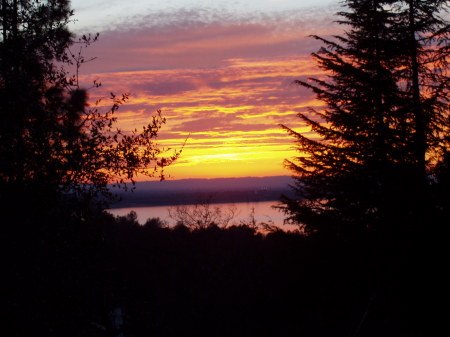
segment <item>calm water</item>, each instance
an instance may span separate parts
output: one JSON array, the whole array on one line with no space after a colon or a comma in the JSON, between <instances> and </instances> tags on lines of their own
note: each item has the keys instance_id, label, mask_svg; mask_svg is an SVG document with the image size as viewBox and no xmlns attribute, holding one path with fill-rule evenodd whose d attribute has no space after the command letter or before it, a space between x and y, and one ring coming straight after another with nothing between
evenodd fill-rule
<instances>
[{"instance_id":1,"label":"calm water","mask_svg":"<svg viewBox=\"0 0 450 337\"><path fill-rule=\"evenodd\" d=\"M210 206L217 206L221 208L222 212L226 212L230 209L235 209L235 215L231 223L238 224L242 222L250 222L252 210L254 208L254 217L257 222L267 222L271 221L275 225L283 229L288 230L296 229L296 227L292 226L283 225L284 214L272 207L278 203L275 201L266 201L262 202L240 203L229 203L215 204ZM127 214L131 211L135 211L137 215L139 223L143 224L147 219L159 217L161 219L167 221L169 225L174 225L175 221L169 217L168 209L175 206L150 206L146 207L133 207L113 209L109 210L111 214L122 216Z\"/></svg>"}]
</instances>

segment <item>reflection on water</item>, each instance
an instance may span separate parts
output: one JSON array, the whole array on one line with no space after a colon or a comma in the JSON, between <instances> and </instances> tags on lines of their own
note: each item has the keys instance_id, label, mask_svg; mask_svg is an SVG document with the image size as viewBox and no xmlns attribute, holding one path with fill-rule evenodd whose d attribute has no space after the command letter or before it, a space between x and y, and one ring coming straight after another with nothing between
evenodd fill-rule
<instances>
[{"instance_id":1,"label":"reflection on water","mask_svg":"<svg viewBox=\"0 0 450 337\"><path fill-rule=\"evenodd\" d=\"M220 206L224 212L229 209L235 209L235 215L231 223L232 224L249 223L252 218L252 210L254 210L254 218L257 223L262 222L270 222L277 226L286 230L292 230L297 228L293 226L283 225L284 214L277 209L272 207L278 203L275 201L266 201L262 202L240 203L228 203L216 204L213 206ZM110 214L122 216L125 215L132 211L136 212L139 223L144 224L148 218L159 218L168 222L169 225L173 226L175 221L169 217L168 209L175 206L148 206L144 207L132 207L113 209L109 210Z\"/></svg>"}]
</instances>

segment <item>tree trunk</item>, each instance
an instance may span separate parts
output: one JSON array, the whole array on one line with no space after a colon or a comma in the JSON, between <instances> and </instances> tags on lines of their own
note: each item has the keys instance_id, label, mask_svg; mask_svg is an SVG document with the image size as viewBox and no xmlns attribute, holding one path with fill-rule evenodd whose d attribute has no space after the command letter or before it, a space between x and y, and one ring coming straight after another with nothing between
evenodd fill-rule
<instances>
[{"instance_id":1,"label":"tree trunk","mask_svg":"<svg viewBox=\"0 0 450 337\"><path fill-rule=\"evenodd\" d=\"M415 140L414 149L416 170L415 168L414 185L416 192L415 209L417 213L419 222L423 220L425 215L425 204L427 200L426 193L426 180L427 176L426 171L426 161L427 141L426 130L427 128L425 114L421 102L421 94L419 72L420 74L418 55L418 51L416 35L416 11L415 0L409 0L409 28L411 68L412 100L413 104L412 106L415 122Z\"/></svg>"}]
</instances>

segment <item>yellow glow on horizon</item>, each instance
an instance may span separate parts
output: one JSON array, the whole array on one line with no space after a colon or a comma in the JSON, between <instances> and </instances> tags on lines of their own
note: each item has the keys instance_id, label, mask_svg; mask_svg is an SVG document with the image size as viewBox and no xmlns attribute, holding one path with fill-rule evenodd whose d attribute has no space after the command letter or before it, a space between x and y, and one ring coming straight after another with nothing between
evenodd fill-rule
<instances>
[{"instance_id":1,"label":"yellow glow on horizon","mask_svg":"<svg viewBox=\"0 0 450 337\"><path fill-rule=\"evenodd\" d=\"M175 179L286 175L291 174L283 165L284 160L298 155L294 147L294 140L278 124L285 124L299 132L305 133L310 131L296 115L300 112L305 112L310 107L320 109L322 103L315 100L310 93L299 95L297 87L292 85L294 79L303 76L316 75L320 73L313 65L308 57L293 56L279 58L250 60L246 59L229 59L227 65L214 69L165 69L132 71L102 74L103 82L117 83L116 87L106 87L107 91L131 93L129 101L118 110L117 115L120 129L125 130L140 130L143 125L151 121L152 113L161 108L167 121L156 140L160 145L168 148L179 149L185 144L182 154L178 161L166 169L167 173ZM103 100L99 106L104 107L110 106L110 100ZM152 84L154 79L164 87L160 90L157 84ZM137 180L147 180L145 176Z\"/></svg>"}]
</instances>

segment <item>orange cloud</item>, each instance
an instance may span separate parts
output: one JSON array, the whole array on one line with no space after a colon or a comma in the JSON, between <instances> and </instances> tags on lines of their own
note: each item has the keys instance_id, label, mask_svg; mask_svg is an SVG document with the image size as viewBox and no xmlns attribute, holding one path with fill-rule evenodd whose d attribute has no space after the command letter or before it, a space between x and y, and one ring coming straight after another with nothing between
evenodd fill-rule
<instances>
[{"instance_id":1,"label":"orange cloud","mask_svg":"<svg viewBox=\"0 0 450 337\"><path fill-rule=\"evenodd\" d=\"M131 98L118 112L120 127L125 130L131 130L147 123L158 108L162 110L167 122L158 139L163 146L180 148L188 136L181 160L167 170L174 178L254 176L289 174L283 166L283 160L297 155L293 145L293 139L280 128L278 124L285 124L299 131L309 132L296 115L312 107L320 107L321 103L316 101L310 91L293 84L295 80L321 75L320 71L311 60L309 52L318 48L315 42L308 42L303 35L307 31L313 32L314 24L322 23L321 32L329 33L333 31L333 25L325 23L323 17L301 21L306 28L300 32L292 19L287 28L278 29L284 23L274 20L263 22L224 22L190 23L190 27L183 27L180 23L152 29L146 27L125 32L107 32L99 49L108 59L100 65L100 72L94 72L94 63L88 65L87 73L80 78L87 87L94 79L102 81L103 87L91 91L92 100L98 99L103 93L131 93ZM101 103L104 109L110 103L106 100ZM115 40L121 42L113 46Z\"/></svg>"},{"instance_id":2,"label":"orange cloud","mask_svg":"<svg viewBox=\"0 0 450 337\"><path fill-rule=\"evenodd\" d=\"M213 69L179 69L132 71L87 75L82 79L86 82L96 76L101 76L103 83L107 83L102 90L106 92L128 88L131 93L130 101L120 108L118 116L121 128L125 130L137 128L147 122L156 109L161 108L168 122L160 134L159 140L162 145L169 147L180 147L188 136L181 160L167 171L176 178L239 176L249 175L258 176L281 174L288 174L282 164L284 159L296 155L291 138L278 125L286 124L299 130L308 131L300 122L297 114L304 111L311 106L317 106L320 102L315 101L311 93L292 84L295 79L319 73L307 57L288 57L247 60L229 60L226 66Z\"/></svg>"}]
</instances>

